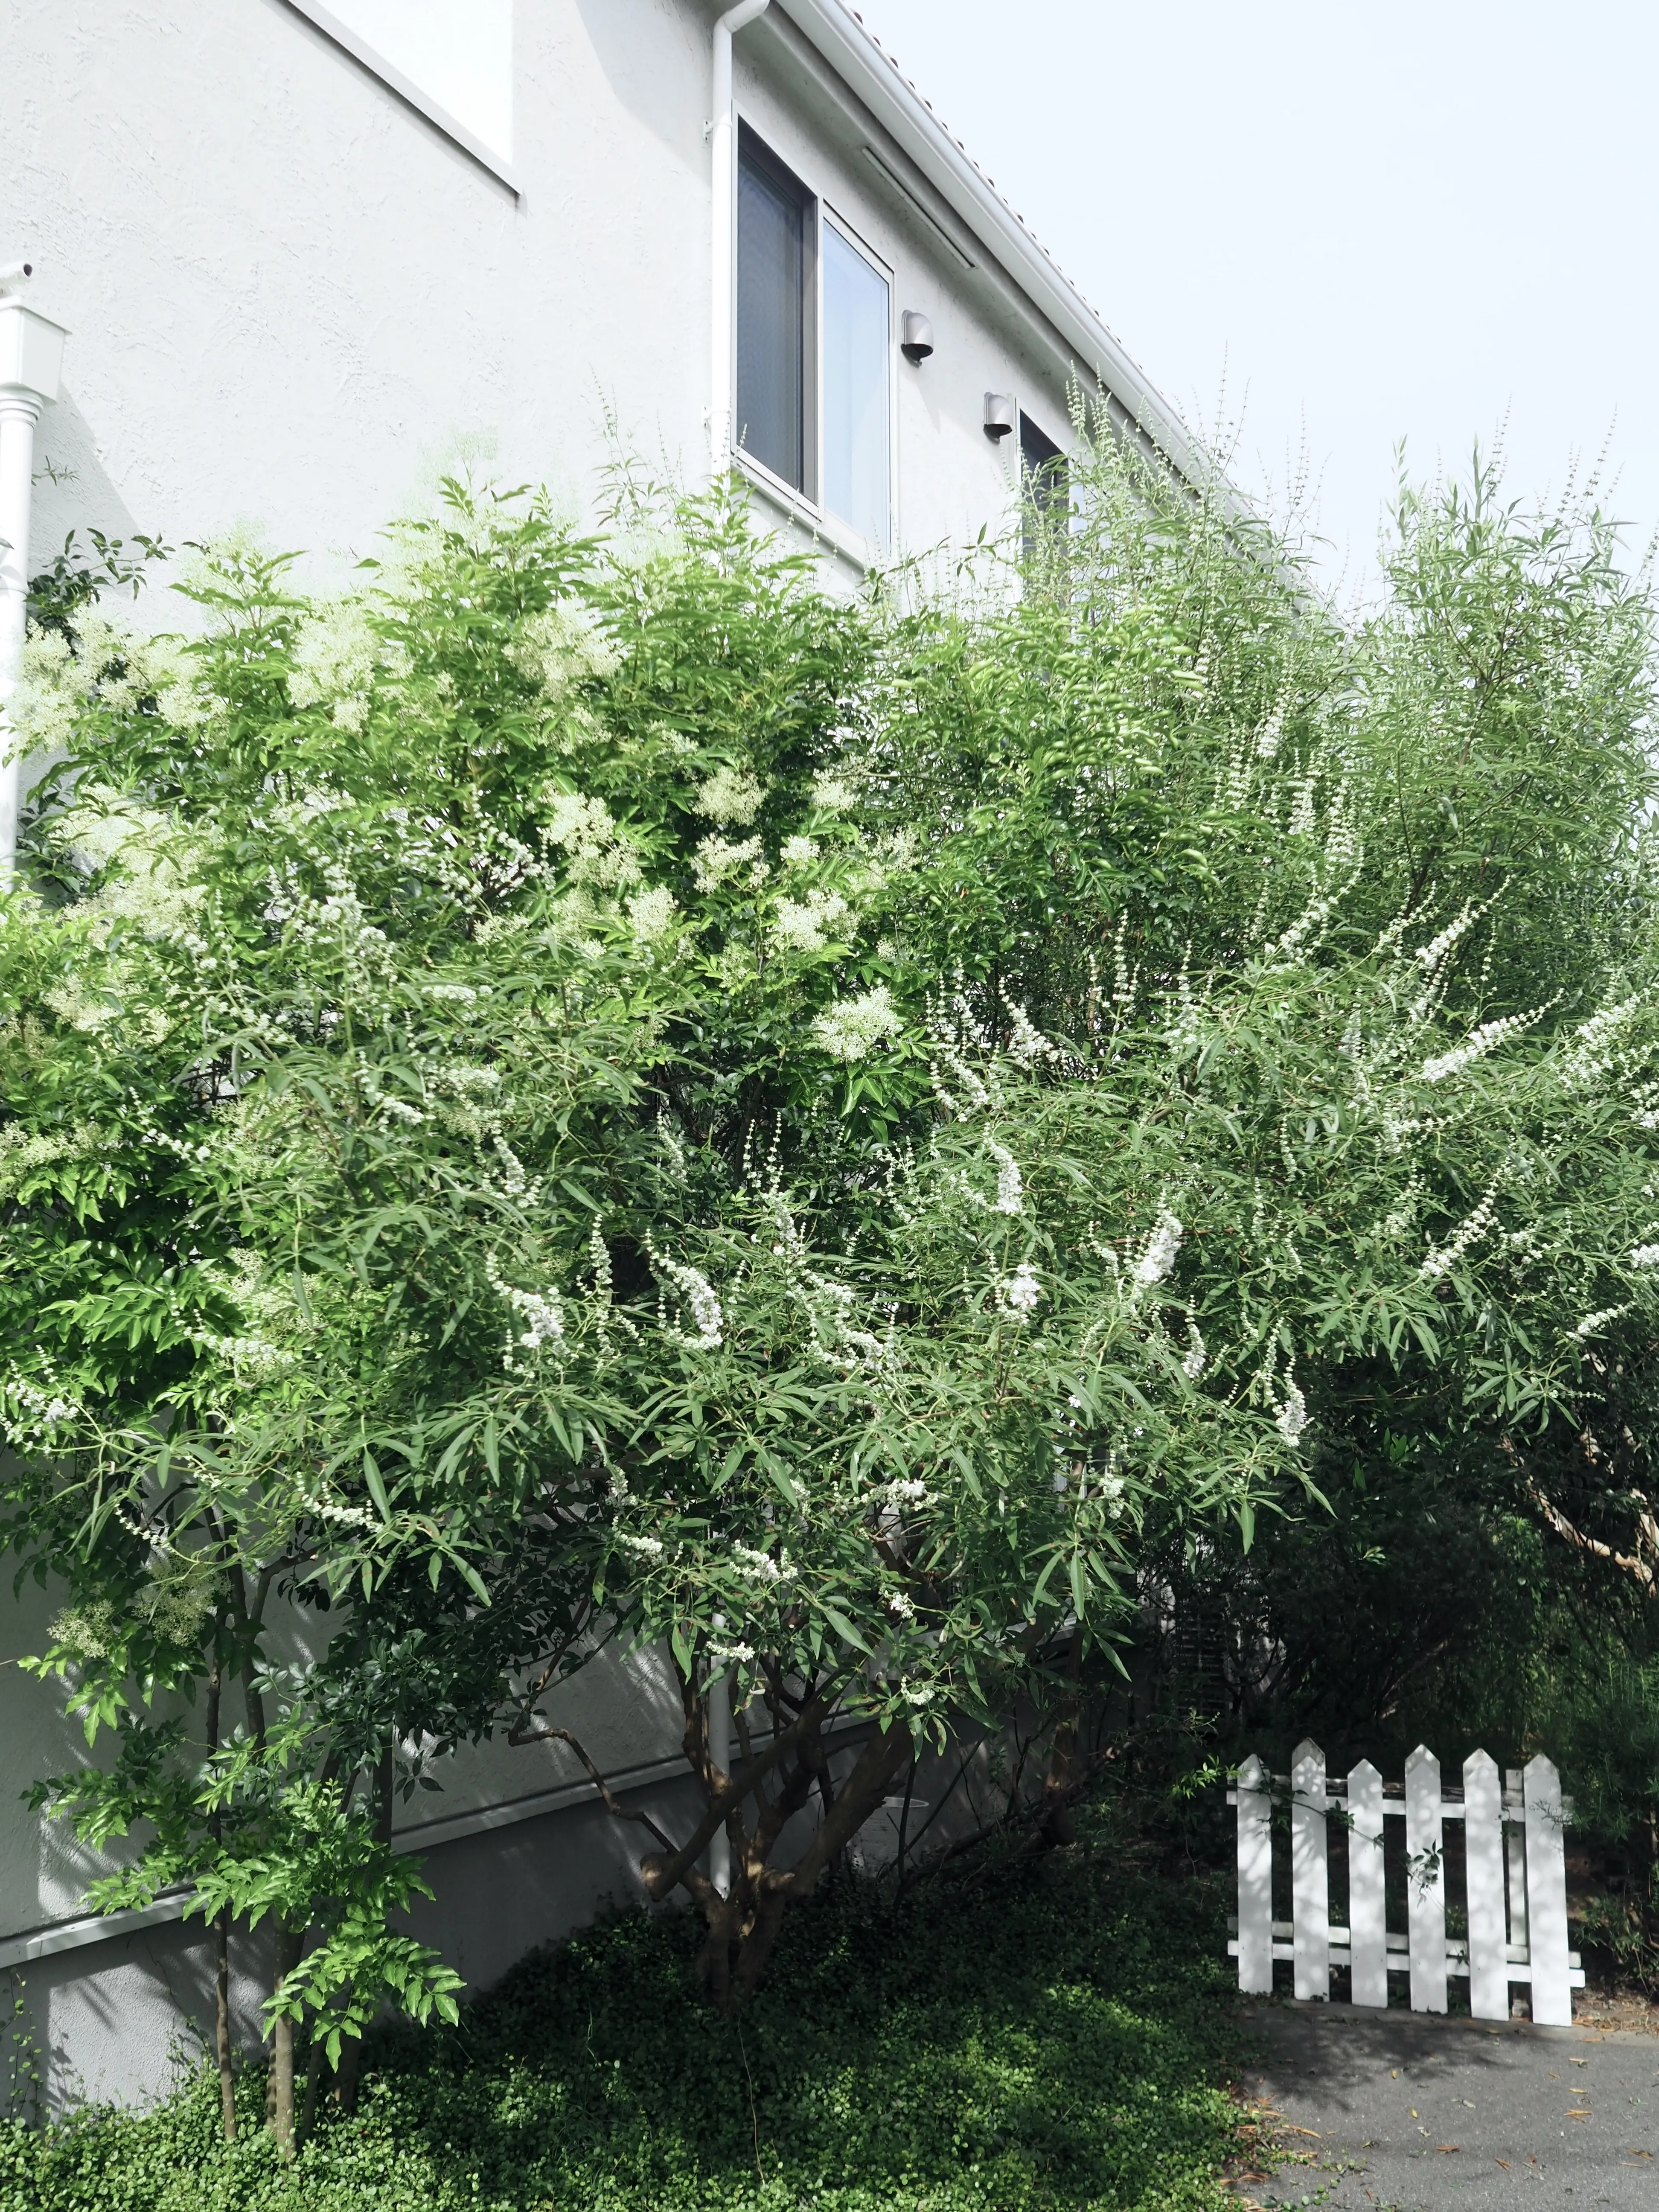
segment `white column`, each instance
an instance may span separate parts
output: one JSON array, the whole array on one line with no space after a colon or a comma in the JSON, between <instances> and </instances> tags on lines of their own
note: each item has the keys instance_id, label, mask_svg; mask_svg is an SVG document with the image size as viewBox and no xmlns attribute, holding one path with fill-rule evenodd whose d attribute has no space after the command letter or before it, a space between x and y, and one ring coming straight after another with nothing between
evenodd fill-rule
<instances>
[{"instance_id":1,"label":"white column","mask_svg":"<svg viewBox=\"0 0 1659 2212\"><path fill-rule=\"evenodd\" d=\"M15 866L21 797L21 759L7 709L16 682L25 629L34 436L40 406L35 394L14 387L0 388L0 880L10 875Z\"/></svg>"},{"instance_id":2,"label":"white column","mask_svg":"<svg viewBox=\"0 0 1659 2212\"><path fill-rule=\"evenodd\" d=\"M1466 1868L1471 2009L1475 2018L1505 2021L1509 2015L1502 1797L1499 1773L1494 1760L1482 1750L1465 1759L1463 1772L1466 1841Z\"/></svg>"},{"instance_id":3,"label":"white column","mask_svg":"<svg viewBox=\"0 0 1659 2212\"><path fill-rule=\"evenodd\" d=\"M1242 1991L1270 1995L1273 1988L1272 1863L1270 1775L1259 1756L1252 1753L1238 1769L1237 1789L1238 1984Z\"/></svg>"},{"instance_id":4,"label":"white column","mask_svg":"<svg viewBox=\"0 0 1659 2212\"><path fill-rule=\"evenodd\" d=\"M1325 1758L1322 1747L1305 1739L1293 1753L1291 1776L1291 1848L1293 1909L1294 1994L1298 2000L1329 2001L1329 1903Z\"/></svg>"},{"instance_id":5,"label":"white column","mask_svg":"<svg viewBox=\"0 0 1659 2212\"><path fill-rule=\"evenodd\" d=\"M709 1679L705 1696L710 1759L716 1788L724 1787L732 1770L732 1717L730 1676L724 1674ZM730 1895L732 1874L730 1838L724 1823L711 1839L709 1861L711 1881L722 1896ZM723 1633L726 1626L723 1614L712 1617L715 1631Z\"/></svg>"},{"instance_id":6,"label":"white column","mask_svg":"<svg viewBox=\"0 0 1659 2212\"><path fill-rule=\"evenodd\" d=\"M1420 1744L1407 1759L1405 1771L1410 2003L1414 2011L1443 2013L1448 2009L1441 1777L1438 1759Z\"/></svg>"},{"instance_id":7,"label":"white column","mask_svg":"<svg viewBox=\"0 0 1659 2212\"><path fill-rule=\"evenodd\" d=\"M1553 1762L1540 1753L1524 1769L1525 1836L1532 2019L1537 2024L1571 2026L1565 1870L1565 1817L1559 1773Z\"/></svg>"},{"instance_id":8,"label":"white column","mask_svg":"<svg viewBox=\"0 0 1659 2212\"><path fill-rule=\"evenodd\" d=\"M25 629L35 428L41 410L57 398L64 333L60 326L25 307L20 297L0 294L0 882L9 878L14 870L22 788L22 763L5 709L15 685Z\"/></svg>"},{"instance_id":9,"label":"white column","mask_svg":"<svg viewBox=\"0 0 1659 2212\"><path fill-rule=\"evenodd\" d=\"M734 379L736 216L732 63L733 34L764 12L769 0L741 0L719 17L713 27L710 138L712 172L712 288L709 429L711 471L716 478L724 471L729 457Z\"/></svg>"},{"instance_id":10,"label":"white column","mask_svg":"<svg viewBox=\"0 0 1659 2212\"><path fill-rule=\"evenodd\" d=\"M1348 1774L1347 1802L1351 1822L1348 1841L1348 1876L1352 1999L1354 2004L1387 2008L1388 1996L1383 1838L1384 1820L1382 1777L1370 1761L1363 1761Z\"/></svg>"}]
</instances>

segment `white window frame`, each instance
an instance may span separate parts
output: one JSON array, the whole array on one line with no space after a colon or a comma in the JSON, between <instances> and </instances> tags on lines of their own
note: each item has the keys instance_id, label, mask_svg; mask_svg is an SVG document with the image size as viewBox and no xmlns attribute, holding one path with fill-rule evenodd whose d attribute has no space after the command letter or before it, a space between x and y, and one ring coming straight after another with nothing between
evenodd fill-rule
<instances>
[{"instance_id":1,"label":"white window frame","mask_svg":"<svg viewBox=\"0 0 1659 2212\"><path fill-rule=\"evenodd\" d=\"M769 133L740 109L738 120L804 188L811 198L813 228L811 324L816 359L804 364L811 412L805 440L812 459L811 481L821 489L814 498L790 484L734 441L730 450L735 465L774 502L860 566L867 568L891 557L897 542L899 504L898 380L896 371L896 294L894 269L826 196L813 176L778 151ZM827 224L883 278L887 289L888 495L887 547L877 544L830 511L821 497L824 480L823 379L823 319L822 233ZM728 419L735 422L737 406L737 284L732 285L732 388L726 397ZM737 162L741 131L733 131L734 267L736 251Z\"/></svg>"}]
</instances>

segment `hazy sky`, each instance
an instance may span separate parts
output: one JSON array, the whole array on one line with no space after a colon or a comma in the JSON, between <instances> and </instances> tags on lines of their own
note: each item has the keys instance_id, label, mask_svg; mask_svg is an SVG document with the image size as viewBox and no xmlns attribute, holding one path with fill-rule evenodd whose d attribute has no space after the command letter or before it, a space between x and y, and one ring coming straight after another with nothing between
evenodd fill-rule
<instances>
[{"instance_id":1,"label":"hazy sky","mask_svg":"<svg viewBox=\"0 0 1659 2212\"><path fill-rule=\"evenodd\" d=\"M1120 338L1190 422L1243 414L1236 476L1245 487L1284 486L1305 451L1331 565L1356 580L1370 564L1399 440L1419 475L1460 466L1506 422L1507 483L1514 495L1559 489L1575 455L1589 468L1611 434L1614 507L1640 544L1659 520L1659 377L1655 235L1659 225L1659 8L1634 0L1577 0L1571 6L1480 0L859 0L859 13Z\"/></svg>"}]
</instances>

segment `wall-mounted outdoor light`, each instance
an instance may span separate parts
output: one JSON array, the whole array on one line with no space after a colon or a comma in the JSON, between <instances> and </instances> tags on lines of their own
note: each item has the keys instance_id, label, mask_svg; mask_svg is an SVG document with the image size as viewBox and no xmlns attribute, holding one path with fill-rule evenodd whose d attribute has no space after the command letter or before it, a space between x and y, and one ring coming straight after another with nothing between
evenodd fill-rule
<instances>
[{"instance_id":1,"label":"wall-mounted outdoor light","mask_svg":"<svg viewBox=\"0 0 1659 2212\"><path fill-rule=\"evenodd\" d=\"M985 396L984 410L984 426L986 435L994 441L999 441L1016 430L1018 422L1018 410L1017 400L1010 395L987 392Z\"/></svg>"},{"instance_id":2,"label":"wall-mounted outdoor light","mask_svg":"<svg viewBox=\"0 0 1659 2212\"><path fill-rule=\"evenodd\" d=\"M934 342L931 321L926 315L915 311L904 311L902 319L901 350L910 362L918 365L934 352Z\"/></svg>"}]
</instances>

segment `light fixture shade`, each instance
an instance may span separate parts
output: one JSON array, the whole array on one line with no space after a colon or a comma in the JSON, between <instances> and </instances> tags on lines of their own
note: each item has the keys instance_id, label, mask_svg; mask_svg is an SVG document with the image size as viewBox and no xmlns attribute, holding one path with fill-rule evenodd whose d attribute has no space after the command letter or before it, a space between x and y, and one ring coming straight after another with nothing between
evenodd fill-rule
<instances>
[{"instance_id":1,"label":"light fixture shade","mask_svg":"<svg viewBox=\"0 0 1659 2212\"><path fill-rule=\"evenodd\" d=\"M15 295L0 296L0 386L22 387L46 403L58 398L65 333L62 326L31 309Z\"/></svg>"},{"instance_id":2,"label":"light fixture shade","mask_svg":"<svg viewBox=\"0 0 1659 2212\"><path fill-rule=\"evenodd\" d=\"M934 342L931 320L924 314L916 311L904 311L902 320L901 351L914 363L919 364L934 352Z\"/></svg>"},{"instance_id":3,"label":"light fixture shade","mask_svg":"<svg viewBox=\"0 0 1659 2212\"><path fill-rule=\"evenodd\" d=\"M984 428L987 435L995 442L1014 432L1018 426L1018 410L1017 400L1011 395L988 392L985 396L984 412Z\"/></svg>"}]
</instances>

